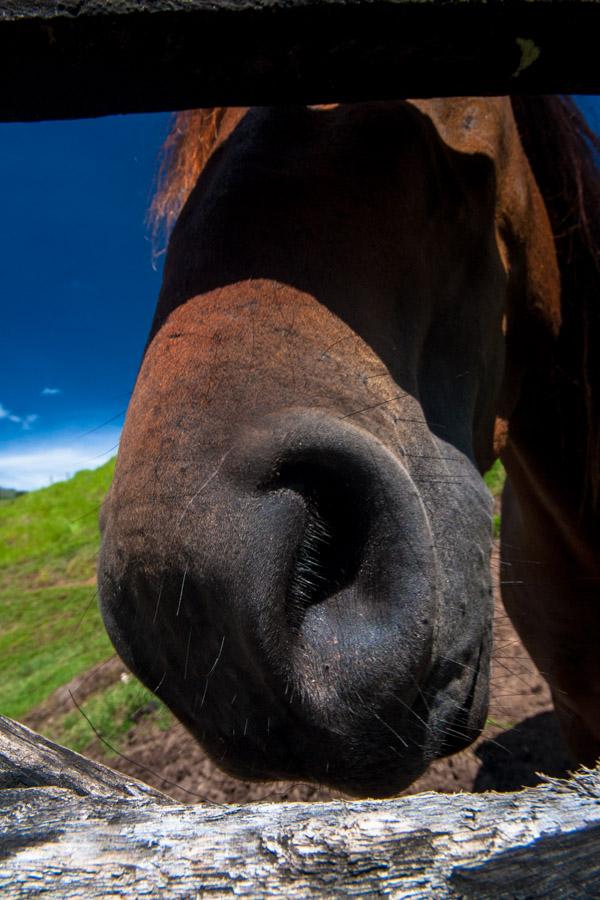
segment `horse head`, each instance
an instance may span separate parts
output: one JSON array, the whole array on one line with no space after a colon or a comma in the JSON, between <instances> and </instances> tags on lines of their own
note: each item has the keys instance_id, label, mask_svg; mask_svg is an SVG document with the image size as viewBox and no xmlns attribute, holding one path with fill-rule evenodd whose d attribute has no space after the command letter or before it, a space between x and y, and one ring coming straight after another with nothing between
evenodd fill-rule
<instances>
[{"instance_id":1,"label":"horse head","mask_svg":"<svg viewBox=\"0 0 600 900\"><path fill-rule=\"evenodd\" d=\"M102 612L112 640L130 668L169 705L220 766L238 776L261 779L286 777L326 783L355 795L387 796L404 788L434 759L470 744L486 718L492 604L490 578L491 502L481 476L503 446L532 333L551 336L559 324L559 279L549 219L521 145L509 99L466 99L242 110L184 116L179 119L167 192L179 197L186 177L199 175L172 231L159 305L125 424L113 484L102 513L103 542L99 570Z\"/></svg>"}]
</instances>

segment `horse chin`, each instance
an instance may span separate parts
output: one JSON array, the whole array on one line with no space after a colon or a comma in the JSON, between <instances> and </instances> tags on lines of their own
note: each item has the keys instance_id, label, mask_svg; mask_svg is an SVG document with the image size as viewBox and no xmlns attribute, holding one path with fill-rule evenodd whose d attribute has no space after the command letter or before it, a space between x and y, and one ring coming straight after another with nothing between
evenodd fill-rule
<instances>
[{"instance_id":1,"label":"horse chin","mask_svg":"<svg viewBox=\"0 0 600 900\"><path fill-rule=\"evenodd\" d=\"M188 694L178 696L169 689L168 701L219 768L245 781L287 780L320 784L357 798L382 798L399 794L424 772L432 760L461 751L477 738L484 724L487 710L489 643L484 640L462 679L456 669L436 666L412 694L397 683L395 692L390 689L391 672L377 680L370 671L371 685L363 684L364 696L359 704L348 683L356 673L348 673L348 680L343 686L346 696L339 692L334 703L319 691L310 696L289 696L287 704L265 685L259 696L248 686L260 679L258 672L234 675L237 692L228 694L233 685L228 680L203 697L204 707L192 710Z\"/></svg>"},{"instance_id":2,"label":"horse chin","mask_svg":"<svg viewBox=\"0 0 600 900\"><path fill-rule=\"evenodd\" d=\"M200 715L190 718L181 712L186 703L178 705L182 721L202 745L215 764L232 776L245 781L300 781L325 786L356 798L383 798L400 794L425 771L432 760L462 750L477 737L485 721L487 673L484 665L472 678L471 690L456 710L456 704L441 692L432 704L426 704L419 698L408 708L390 698L385 705L373 694L368 708L363 705L359 708L340 702L335 721L326 721L325 708L317 710L314 703L304 709L298 701L285 710L275 703L257 707L256 698L236 697L237 717L225 722L226 697L215 696ZM422 692L427 692L431 686L423 683Z\"/></svg>"},{"instance_id":3,"label":"horse chin","mask_svg":"<svg viewBox=\"0 0 600 900\"><path fill-rule=\"evenodd\" d=\"M396 796L406 789L426 770L427 766L422 757L404 761L400 764L395 752L377 753L377 764L365 764L364 758L348 759L347 753L339 753L315 762L309 767L302 765L292 769L289 764L278 769L266 768L259 760L223 757L223 752L213 751L205 744L205 749L215 764L232 777L249 782L298 781L324 787L356 799L381 799Z\"/></svg>"}]
</instances>

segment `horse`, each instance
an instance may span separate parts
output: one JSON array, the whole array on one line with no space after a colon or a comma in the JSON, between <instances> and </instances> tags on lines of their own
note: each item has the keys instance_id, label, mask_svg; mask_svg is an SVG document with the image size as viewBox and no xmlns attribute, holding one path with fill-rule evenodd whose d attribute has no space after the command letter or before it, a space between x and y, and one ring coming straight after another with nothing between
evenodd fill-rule
<instances>
[{"instance_id":1,"label":"horse","mask_svg":"<svg viewBox=\"0 0 600 900\"><path fill-rule=\"evenodd\" d=\"M486 716L491 638L491 499L481 476L499 456L507 469L501 528L501 580L505 607L552 691L556 710L576 762L592 764L600 753L599 387L600 186L595 156L600 146L572 101L559 97L478 98L474 97L248 109L218 108L180 113L167 143L154 211L171 233L159 300L122 435L115 476L101 513L100 606L110 638L130 669L169 706L219 766L235 776L259 780L288 778L329 785L353 796L384 797L400 792L434 760L464 748L480 733Z\"/></svg>"}]
</instances>

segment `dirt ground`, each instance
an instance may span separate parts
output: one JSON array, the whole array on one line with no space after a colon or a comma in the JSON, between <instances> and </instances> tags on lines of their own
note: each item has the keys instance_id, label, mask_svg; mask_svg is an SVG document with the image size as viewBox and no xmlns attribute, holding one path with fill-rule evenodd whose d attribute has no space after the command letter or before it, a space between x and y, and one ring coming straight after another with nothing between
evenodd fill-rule
<instances>
[{"instance_id":1,"label":"dirt ground","mask_svg":"<svg viewBox=\"0 0 600 900\"><path fill-rule=\"evenodd\" d=\"M445 792L468 791L510 791L539 783L539 773L556 776L568 775L569 759L554 716L548 688L517 637L502 607L498 587L498 554L494 555L495 593L494 649L491 682L491 699L487 726L481 738L466 751L436 763L404 793L433 790ZM340 797L339 793L318 786L286 782L264 783L242 783L220 772L179 723L165 733L143 713L128 736L120 757L109 756L101 742L96 740L84 751L86 755L148 783L182 802L243 803L262 800L275 802L328 800ZM81 703L90 685L96 690L118 679L125 670L116 657L57 692L26 720L26 724L43 731L44 721L72 708L69 688Z\"/></svg>"}]
</instances>

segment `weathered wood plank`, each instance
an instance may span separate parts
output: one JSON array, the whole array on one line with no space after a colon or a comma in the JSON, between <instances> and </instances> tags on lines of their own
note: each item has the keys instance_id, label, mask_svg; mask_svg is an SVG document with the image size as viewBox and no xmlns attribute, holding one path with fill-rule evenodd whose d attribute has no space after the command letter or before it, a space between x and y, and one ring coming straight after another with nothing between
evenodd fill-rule
<instances>
[{"instance_id":1,"label":"weathered wood plank","mask_svg":"<svg viewBox=\"0 0 600 900\"><path fill-rule=\"evenodd\" d=\"M596 64L600 2L596 0L339 0L66 0L50 3L37 0L0 0L0 77L4 86L0 100L0 117L7 120L90 116L123 112L179 109L199 106L315 102L413 96L534 92L600 92L600 67Z\"/></svg>"},{"instance_id":2,"label":"weathered wood plank","mask_svg":"<svg viewBox=\"0 0 600 900\"><path fill-rule=\"evenodd\" d=\"M98 791L89 781L84 792L57 786L10 787L0 793L0 889L18 897L48 891L60 897L141 896L184 897L209 895L219 897L289 896L295 898L364 896L502 898L590 898L600 896L600 770L583 770L570 782L553 781L535 789L514 794L452 795L424 794L393 801L339 802L320 804L263 804L240 807L181 806L157 797L136 795L125 789L107 795L105 778L98 776ZM0 718L0 751L6 760L19 760L19 739L23 740L25 756L30 760L32 732ZM55 780L43 775L43 784L57 784L63 768L72 764L72 754L42 740L45 767L49 748L55 755Z\"/></svg>"},{"instance_id":3,"label":"weathered wood plank","mask_svg":"<svg viewBox=\"0 0 600 900\"><path fill-rule=\"evenodd\" d=\"M26 727L0 715L0 790L51 786L65 789L84 796L107 797L114 799L118 797L145 799L151 798L157 802L168 801L166 797L154 789L134 779L129 779L114 771L50 741Z\"/></svg>"}]
</instances>

